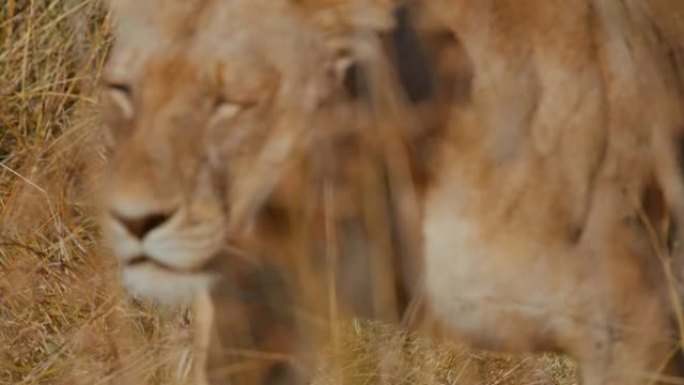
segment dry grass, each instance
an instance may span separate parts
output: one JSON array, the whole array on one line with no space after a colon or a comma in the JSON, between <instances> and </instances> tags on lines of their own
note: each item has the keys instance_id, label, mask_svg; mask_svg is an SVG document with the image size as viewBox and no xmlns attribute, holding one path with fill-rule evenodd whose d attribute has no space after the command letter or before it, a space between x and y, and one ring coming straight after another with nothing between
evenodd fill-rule
<instances>
[{"instance_id":1,"label":"dry grass","mask_svg":"<svg viewBox=\"0 0 684 385\"><path fill-rule=\"evenodd\" d=\"M106 384L110 383L189 384L189 326L192 317L186 309L162 307L129 298L120 288L115 260L99 247L93 192L102 158L97 142L99 122L94 87L111 39L106 12L97 0L5 0L0 8L0 384ZM342 363L342 376L351 384L369 384L386 379L390 383L462 383L467 379L485 384L536 383L573 384L573 370L566 360L555 357L521 358L475 353L413 337L408 338L388 327L351 325L344 341L342 351L333 357ZM335 382L323 367L320 383ZM381 373L392 373L391 379Z\"/></svg>"},{"instance_id":2,"label":"dry grass","mask_svg":"<svg viewBox=\"0 0 684 385\"><path fill-rule=\"evenodd\" d=\"M329 354L335 365L323 364L315 383L319 385L332 385L341 383L353 385L372 384L424 385L431 384L499 385L503 384L522 385L568 385L577 384L575 366L566 358L553 355L531 356L520 356L477 351L443 342L438 343L423 337L405 334L391 327L374 323L364 324L355 323L348 328L344 335L338 352Z\"/></svg>"}]
</instances>

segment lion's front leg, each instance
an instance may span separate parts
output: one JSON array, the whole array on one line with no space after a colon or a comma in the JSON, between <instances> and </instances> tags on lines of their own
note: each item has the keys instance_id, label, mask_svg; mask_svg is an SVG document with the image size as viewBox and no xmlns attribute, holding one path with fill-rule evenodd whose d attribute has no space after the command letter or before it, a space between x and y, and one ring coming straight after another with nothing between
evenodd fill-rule
<instances>
[{"instance_id":1,"label":"lion's front leg","mask_svg":"<svg viewBox=\"0 0 684 385\"><path fill-rule=\"evenodd\" d=\"M672 383L673 377L681 376L677 363L682 360L676 332L669 308L658 291L637 286L627 289L623 286L618 290L614 287L608 290L608 296L598 295L593 309L588 309L585 313L586 317L579 322L569 353L573 354L579 363L582 385L626 385ZM616 281L618 274L606 279Z\"/></svg>"}]
</instances>

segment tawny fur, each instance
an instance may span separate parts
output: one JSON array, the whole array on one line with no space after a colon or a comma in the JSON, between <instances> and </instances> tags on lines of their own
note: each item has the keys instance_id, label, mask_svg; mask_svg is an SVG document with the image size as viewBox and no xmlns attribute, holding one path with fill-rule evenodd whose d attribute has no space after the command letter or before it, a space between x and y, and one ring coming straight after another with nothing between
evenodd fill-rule
<instances>
[{"instance_id":1,"label":"tawny fur","mask_svg":"<svg viewBox=\"0 0 684 385\"><path fill-rule=\"evenodd\" d=\"M679 164L683 130L680 67L682 28L677 21L684 8L674 2L562 0L437 0L417 2L423 30L446 29L458 39L461 70L469 79L467 93L451 106L430 149L425 184L418 187L424 289L429 307L459 338L487 348L526 351L555 350L569 353L579 361L584 384L646 384L665 366L677 347L676 317L660 258L669 250L678 262L678 236L667 230L684 220L682 173ZM105 82L109 82L108 119L114 141L106 200L110 212L103 225L124 264L142 253L172 269L161 269L149 264L123 268L131 288L156 297L183 297L215 276L231 274L232 242L251 226L250 217L300 161L325 126L346 120L354 105L338 97L340 81L336 68L345 55L378 47L356 47L356 30L385 33L393 28L392 2L250 0L146 2L113 1L119 30ZM119 221L162 212L171 219L152 230L143 241L132 241ZM276 337L293 353L298 336ZM278 260L276 266L292 264L293 260Z\"/></svg>"}]
</instances>

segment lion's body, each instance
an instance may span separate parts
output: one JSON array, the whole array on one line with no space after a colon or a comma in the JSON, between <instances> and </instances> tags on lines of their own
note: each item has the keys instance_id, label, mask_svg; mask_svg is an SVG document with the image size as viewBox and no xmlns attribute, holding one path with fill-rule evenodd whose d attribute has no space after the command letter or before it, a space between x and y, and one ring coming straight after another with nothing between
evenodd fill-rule
<instances>
[{"instance_id":1,"label":"lion's body","mask_svg":"<svg viewBox=\"0 0 684 385\"><path fill-rule=\"evenodd\" d=\"M352 42L345 53L373 51L367 62L391 73L393 60L374 43L355 47L349 1L199 1L161 7L154 1L143 7L121 0L114 3L120 19L120 39L111 63L115 93L126 83L126 101L115 100L110 124L119 134L113 157L108 204L114 215L106 222L130 286L147 295L177 297L217 275L240 290L250 286L252 266L244 267L224 244L240 238L246 225L250 245L262 243L262 255L279 255L265 264L290 271L284 277L301 276L299 252L332 243L342 258L353 251L354 231L368 231L364 239L369 250L386 250L393 237L376 240L378 222L367 218L385 213L364 203L372 159L385 159L391 200L400 207L388 221L416 220L421 268L403 270L403 281L415 279L409 293L423 290L429 308L457 337L486 348L527 351L553 350L567 352L579 360L585 384L643 384L669 361L677 345L676 309L666 265L679 260L677 230L684 211L679 145L684 129L679 58L682 29L675 21L684 8L661 0L649 7L639 0L424 1L416 3L418 32L449 31L450 51L432 51L438 94L420 91L416 101L402 76L377 80L378 72L370 69L366 102L342 97L333 71L339 55L330 40ZM257 323L251 331L275 330L256 345L289 353L299 350L297 336L280 315L259 310L235 313L232 307L226 324ZM318 138L345 126L355 126L361 172L346 174L345 160L329 161L350 143ZM275 223L277 236L247 224L263 203L284 197L289 224ZM379 138L410 144L404 153L391 145L367 144L357 129L411 121L417 131L382 131ZM394 28L391 2L367 2L373 19L358 21L365 30ZM423 173L414 193L396 192L397 169L415 162ZM342 294L359 297L356 285L369 273L340 272ZM329 216L339 210L361 215L361 220L335 219L345 230L329 231ZM238 105L238 116L215 120L227 101ZM287 297L303 287L315 292L323 286L290 282ZM359 156L359 148L381 149L378 156ZM332 172L314 163L323 158L335 165ZM401 85L384 86L400 77L408 95L400 96ZM396 45L394 62L400 61L403 42ZM331 174L342 174L343 182L329 184ZM177 238L159 245L165 232ZM139 243L129 236L143 227ZM399 235L411 230L411 226L397 225ZM144 39L137 36L142 24L148 28ZM370 119L363 103L374 104ZM301 246L304 237L313 238L310 245ZM414 198L414 211L404 204ZM320 155L321 143L331 146ZM314 181L314 192L303 192ZM379 267L354 261L355 266ZM283 175L298 175L283 182Z\"/></svg>"}]
</instances>

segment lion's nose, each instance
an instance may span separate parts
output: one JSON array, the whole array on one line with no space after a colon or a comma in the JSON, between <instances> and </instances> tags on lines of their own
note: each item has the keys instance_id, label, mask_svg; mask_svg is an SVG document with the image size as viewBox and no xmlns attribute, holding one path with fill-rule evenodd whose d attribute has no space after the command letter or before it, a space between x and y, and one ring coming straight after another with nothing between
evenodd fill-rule
<instances>
[{"instance_id":1,"label":"lion's nose","mask_svg":"<svg viewBox=\"0 0 684 385\"><path fill-rule=\"evenodd\" d=\"M125 227L130 234L141 240L151 231L159 227L168 221L171 217L173 213L155 213L133 218L120 215L116 213L112 213L113 217Z\"/></svg>"}]
</instances>

